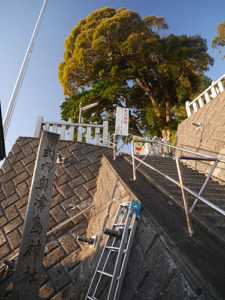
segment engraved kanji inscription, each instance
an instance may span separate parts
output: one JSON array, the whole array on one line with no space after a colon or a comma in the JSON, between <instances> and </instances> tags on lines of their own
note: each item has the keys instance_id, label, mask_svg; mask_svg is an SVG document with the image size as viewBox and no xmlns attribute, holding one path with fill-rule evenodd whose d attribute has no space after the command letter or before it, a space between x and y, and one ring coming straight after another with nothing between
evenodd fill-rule
<instances>
[{"instance_id":1,"label":"engraved kanji inscription","mask_svg":"<svg viewBox=\"0 0 225 300\"><path fill-rule=\"evenodd\" d=\"M53 166L51 163L47 162L43 163L42 162L41 169L42 171L46 171L49 172Z\"/></svg>"},{"instance_id":2,"label":"engraved kanji inscription","mask_svg":"<svg viewBox=\"0 0 225 300\"><path fill-rule=\"evenodd\" d=\"M27 256L31 256L29 255L34 254L35 260L35 262L40 253L41 249L41 244L39 238L37 242L36 245L32 239L31 243L27 248L24 254L22 255Z\"/></svg>"},{"instance_id":3,"label":"engraved kanji inscription","mask_svg":"<svg viewBox=\"0 0 225 300\"><path fill-rule=\"evenodd\" d=\"M48 189L49 183L49 179L47 177L43 176L40 180L39 182L39 186L36 187L36 189L38 189L46 191L47 187Z\"/></svg>"},{"instance_id":4,"label":"engraved kanji inscription","mask_svg":"<svg viewBox=\"0 0 225 300\"><path fill-rule=\"evenodd\" d=\"M55 151L51 149L48 147L46 148L44 148L43 151L43 157L49 157L53 160L55 152Z\"/></svg>"},{"instance_id":5,"label":"engraved kanji inscription","mask_svg":"<svg viewBox=\"0 0 225 300\"><path fill-rule=\"evenodd\" d=\"M46 197L44 196L46 195L43 195L36 197L35 201L33 205L34 206L35 206L39 209L40 213L47 205L47 201L48 201Z\"/></svg>"},{"instance_id":6,"label":"engraved kanji inscription","mask_svg":"<svg viewBox=\"0 0 225 300\"><path fill-rule=\"evenodd\" d=\"M42 230L42 226L40 222L40 218L39 215L37 215L32 219L33 223L32 221L32 227L30 233L36 233L40 235Z\"/></svg>"},{"instance_id":7,"label":"engraved kanji inscription","mask_svg":"<svg viewBox=\"0 0 225 300\"><path fill-rule=\"evenodd\" d=\"M34 266L32 271L32 267L31 267L28 265L27 264L26 270L22 275L23 280L26 280L30 282L33 281L37 281L37 276L36 278L37 272L36 274L36 269Z\"/></svg>"}]
</instances>

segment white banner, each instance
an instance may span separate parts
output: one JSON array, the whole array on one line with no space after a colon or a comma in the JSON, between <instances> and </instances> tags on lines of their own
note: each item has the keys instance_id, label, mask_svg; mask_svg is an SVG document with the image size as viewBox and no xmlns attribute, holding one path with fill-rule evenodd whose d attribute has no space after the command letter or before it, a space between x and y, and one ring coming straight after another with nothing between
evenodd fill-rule
<instances>
[{"instance_id":1,"label":"white banner","mask_svg":"<svg viewBox=\"0 0 225 300\"><path fill-rule=\"evenodd\" d=\"M127 108L117 107L116 112L116 119L115 134L118 135L124 136L128 136L129 118L129 109Z\"/></svg>"}]
</instances>

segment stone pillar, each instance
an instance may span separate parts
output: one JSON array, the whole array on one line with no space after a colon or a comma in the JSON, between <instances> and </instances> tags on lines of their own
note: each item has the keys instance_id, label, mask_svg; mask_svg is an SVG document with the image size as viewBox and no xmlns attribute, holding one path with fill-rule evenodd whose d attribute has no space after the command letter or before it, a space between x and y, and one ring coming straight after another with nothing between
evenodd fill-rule
<instances>
[{"instance_id":1,"label":"stone pillar","mask_svg":"<svg viewBox=\"0 0 225 300\"><path fill-rule=\"evenodd\" d=\"M44 131L40 140L34 171L29 197L25 220L20 247L19 256L13 282L13 299L25 300L26 299L33 300L40 299L38 295L42 268L42 264L46 239L48 220L55 170L57 154L57 146L59 139L59 135L57 134Z\"/></svg>"}]
</instances>

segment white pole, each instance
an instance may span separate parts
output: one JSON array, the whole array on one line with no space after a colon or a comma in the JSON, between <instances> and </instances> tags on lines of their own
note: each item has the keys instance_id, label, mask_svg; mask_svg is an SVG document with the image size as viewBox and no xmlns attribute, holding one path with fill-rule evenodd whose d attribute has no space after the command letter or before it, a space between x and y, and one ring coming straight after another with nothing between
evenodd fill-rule
<instances>
[{"instance_id":1,"label":"white pole","mask_svg":"<svg viewBox=\"0 0 225 300\"><path fill-rule=\"evenodd\" d=\"M35 26L32 36L25 55L23 62L12 93L4 119L3 124L4 137L6 137L9 126L12 116L15 107L16 99L23 81L23 80L26 70L29 60L35 41L41 21L45 8L46 8L47 0L44 0L42 7Z\"/></svg>"}]
</instances>

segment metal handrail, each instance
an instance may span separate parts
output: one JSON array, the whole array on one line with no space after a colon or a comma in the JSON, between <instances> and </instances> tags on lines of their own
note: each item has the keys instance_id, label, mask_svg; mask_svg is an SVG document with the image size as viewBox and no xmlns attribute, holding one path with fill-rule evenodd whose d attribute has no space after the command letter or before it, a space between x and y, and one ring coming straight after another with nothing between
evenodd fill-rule
<instances>
[{"instance_id":1,"label":"metal handrail","mask_svg":"<svg viewBox=\"0 0 225 300\"><path fill-rule=\"evenodd\" d=\"M204 203L221 214L225 216L225 211L212 203L203 197L200 196L206 187L213 172L219 162L225 163L225 160L205 154L186 149L182 148L158 141L151 140L151 141L148 140L142 141L144 143L155 143L159 144L175 149L189 153L194 154L199 156L187 156L181 155L178 157L176 159L177 170L179 178L179 182L148 164L142 161L143 164L149 168L150 168L174 183L181 188L182 195L183 199L187 223L189 235L191 235L194 233L190 215L196 205L198 200L202 201ZM198 160L213 161L215 162L210 171L198 194L197 194L183 184L183 176L180 165L180 159L194 160ZM141 161L134 156L134 145L133 147L134 142L139 140L133 140L131 144L132 148L132 153L133 175L133 179L136 180L136 174L135 159ZM186 194L187 192L195 197L195 200L190 210Z\"/></svg>"},{"instance_id":2,"label":"metal handrail","mask_svg":"<svg viewBox=\"0 0 225 300\"><path fill-rule=\"evenodd\" d=\"M134 155L134 142L140 140L132 140L131 145L132 149L131 150L131 155L129 152L115 144L110 142L113 146L118 148L132 157L133 175L133 179L136 180L136 173L135 160L139 161L142 164L156 172L175 184L181 188L182 195L183 199L189 235L192 236L194 232L191 220L191 214L198 201L199 200L218 212L224 216L225 216L225 210L222 209L203 197L201 195L205 189L214 170L219 162L225 163L225 159L222 159L186 149L174 146L172 146L169 144L158 141L148 140L142 140L142 142L151 143L157 143L175 149L198 155L199 156L187 156L181 155L176 158L176 164L178 173L179 181L176 180L150 165ZM214 161L214 163L198 194L189 188L184 185L183 180L183 176L180 165L180 159L197 160ZM187 199L186 192L190 194L195 197L194 202L190 210Z\"/></svg>"}]
</instances>

